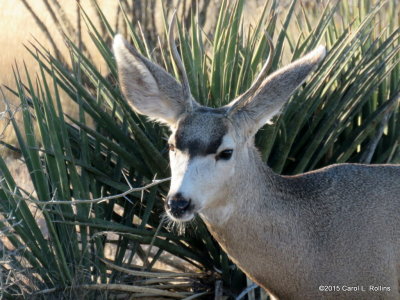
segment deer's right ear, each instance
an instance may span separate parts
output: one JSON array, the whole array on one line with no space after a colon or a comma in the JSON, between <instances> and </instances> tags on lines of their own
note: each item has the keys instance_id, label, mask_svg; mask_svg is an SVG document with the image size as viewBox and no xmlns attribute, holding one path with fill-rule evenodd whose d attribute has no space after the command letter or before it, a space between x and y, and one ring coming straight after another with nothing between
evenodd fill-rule
<instances>
[{"instance_id":1,"label":"deer's right ear","mask_svg":"<svg viewBox=\"0 0 400 300\"><path fill-rule=\"evenodd\" d=\"M142 56L131 46L127 43L121 35L116 35L113 44L113 49L118 69L119 81L122 91L128 102L138 113L143 114L154 120L160 121L171 126L176 123L179 118L186 110L186 100L184 102L181 85L173 77L160 67Z\"/></svg>"}]
</instances>

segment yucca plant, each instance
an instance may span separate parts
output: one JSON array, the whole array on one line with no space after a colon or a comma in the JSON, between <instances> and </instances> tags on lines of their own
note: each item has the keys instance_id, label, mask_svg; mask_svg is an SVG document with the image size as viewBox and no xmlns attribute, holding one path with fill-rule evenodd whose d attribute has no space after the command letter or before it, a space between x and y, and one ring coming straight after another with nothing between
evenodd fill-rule
<instances>
[{"instance_id":1,"label":"yucca plant","mask_svg":"<svg viewBox=\"0 0 400 300\"><path fill-rule=\"evenodd\" d=\"M104 78L81 48L66 37L73 68L68 67L36 42L27 47L42 69L36 78L27 69L15 68L16 89L14 93L20 100L24 124L18 125L8 110L19 144L18 148L31 176L35 192L29 193L17 186L4 161L0 157L0 225L7 244L1 243L2 275L3 296L24 295L40 298L98 298L127 297L214 298L214 293L236 297L247 285L244 275L234 266L212 238L200 219L186 226L186 230L178 230L163 220L162 200L168 191L168 182L159 179L169 177L166 142L167 130L134 113L123 97L118 86L115 62L108 41L116 34L97 5L107 36L103 35L83 11L83 18L91 38L109 68L109 75ZM197 23L199 17L194 7L188 28L179 22L177 43L187 71L194 99L206 106L219 106L225 104L248 88L272 50L268 47L267 34L274 40L275 50L271 73L285 62L298 58L319 44L327 44L329 52L324 62L303 88L294 95L281 116L257 134L257 143L266 161L276 172L290 174L299 173L332 163L349 161L384 163L400 161L400 127L398 102L400 68L399 21L395 14L395 2L377 2L371 6L369 1L360 0L358 9L343 1L318 5L317 11L292 1L282 20L278 13L278 1L267 1L253 28L243 28L243 12L245 1L222 1L214 32L205 34ZM168 48L163 47L166 36L157 41L147 41L121 5L121 9L129 32L127 37L139 52L179 77ZM153 269L156 263L162 261L168 265L167 257L176 257L181 260L177 267L188 273L168 273ZM63 105L76 105L80 108L77 118L63 114ZM33 207L45 220L47 233L39 228ZM247 295L251 299L264 296L258 292ZM27 74L27 83L21 80L20 70ZM168 11L164 11L164 23L166 28Z\"/></svg>"}]
</instances>

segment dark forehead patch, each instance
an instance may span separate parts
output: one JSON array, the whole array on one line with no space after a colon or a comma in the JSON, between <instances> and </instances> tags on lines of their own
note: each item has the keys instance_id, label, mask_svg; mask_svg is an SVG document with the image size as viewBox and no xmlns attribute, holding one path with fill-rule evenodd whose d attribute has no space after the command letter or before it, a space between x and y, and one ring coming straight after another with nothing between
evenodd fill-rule
<instances>
[{"instance_id":1,"label":"dark forehead patch","mask_svg":"<svg viewBox=\"0 0 400 300\"><path fill-rule=\"evenodd\" d=\"M226 119L222 111L206 108L200 108L180 121L175 135L175 147L181 151L187 151L190 157L215 153L222 142L223 137L227 132Z\"/></svg>"}]
</instances>

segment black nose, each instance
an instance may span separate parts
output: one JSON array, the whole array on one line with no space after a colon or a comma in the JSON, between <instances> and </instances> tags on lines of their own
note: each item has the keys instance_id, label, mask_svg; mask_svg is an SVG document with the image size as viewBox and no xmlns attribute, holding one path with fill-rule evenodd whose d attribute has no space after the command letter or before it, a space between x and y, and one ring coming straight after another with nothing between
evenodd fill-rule
<instances>
[{"instance_id":1,"label":"black nose","mask_svg":"<svg viewBox=\"0 0 400 300\"><path fill-rule=\"evenodd\" d=\"M179 218L180 217L187 211L190 206L192 200L184 198L181 193L177 193L177 194L168 197L166 203L166 210L170 213L175 217Z\"/></svg>"}]
</instances>

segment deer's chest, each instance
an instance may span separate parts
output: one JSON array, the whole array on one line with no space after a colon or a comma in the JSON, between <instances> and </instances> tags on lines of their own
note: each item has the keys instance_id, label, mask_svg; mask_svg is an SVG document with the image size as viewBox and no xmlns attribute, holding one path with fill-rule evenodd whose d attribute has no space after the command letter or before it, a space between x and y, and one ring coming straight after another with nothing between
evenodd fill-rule
<instances>
[{"instance_id":1,"label":"deer's chest","mask_svg":"<svg viewBox=\"0 0 400 300\"><path fill-rule=\"evenodd\" d=\"M209 230L225 252L229 255L230 259L241 269L245 272L247 276L272 294L279 295L281 291L297 293L299 286L304 285L307 280L307 275L311 272L306 267L310 265L307 262L310 256L307 255L299 257L299 253L306 253L306 250L300 252L299 248L305 247L301 244L301 239L294 236L296 234L292 230L278 231L277 229L265 228L259 225L257 227L249 226L244 226L243 222L229 220L221 226L216 226L209 223L205 220Z\"/></svg>"}]
</instances>

